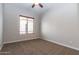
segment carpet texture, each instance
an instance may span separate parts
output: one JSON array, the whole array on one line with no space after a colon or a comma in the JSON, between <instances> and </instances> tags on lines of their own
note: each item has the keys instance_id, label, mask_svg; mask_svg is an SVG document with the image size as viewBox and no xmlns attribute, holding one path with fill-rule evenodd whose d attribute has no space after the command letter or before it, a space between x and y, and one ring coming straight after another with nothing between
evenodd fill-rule
<instances>
[{"instance_id":1,"label":"carpet texture","mask_svg":"<svg viewBox=\"0 0 79 59\"><path fill-rule=\"evenodd\" d=\"M77 51L73 49L68 48L57 44L53 43L40 39L35 39L33 40L25 41L12 43L4 44L4 45L1 51L0 52L1 55L78 55L79 53L79 51Z\"/></svg>"}]
</instances>

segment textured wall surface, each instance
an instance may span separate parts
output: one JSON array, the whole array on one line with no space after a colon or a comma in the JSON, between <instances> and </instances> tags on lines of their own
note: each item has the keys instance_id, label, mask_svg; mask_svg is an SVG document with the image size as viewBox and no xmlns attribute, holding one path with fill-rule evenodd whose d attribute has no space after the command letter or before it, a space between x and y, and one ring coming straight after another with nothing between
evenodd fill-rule
<instances>
[{"instance_id":1,"label":"textured wall surface","mask_svg":"<svg viewBox=\"0 0 79 59\"><path fill-rule=\"evenodd\" d=\"M39 38L39 25L38 18L33 12L28 9L20 8L22 7L15 5L17 4L4 4L4 33L3 37L4 41L2 42L7 43L19 41L28 40L32 39ZM34 33L32 34L20 35L19 32L19 23L20 19L19 21L19 15L23 15L32 17L36 18L34 20Z\"/></svg>"},{"instance_id":2,"label":"textured wall surface","mask_svg":"<svg viewBox=\"0 0 79 59\"><path fill-rule=\"evenodd\" d=\"M54 42L65 45L66 46L77 49L79 50L79 44L78 46L79 42L79 27L78 22L79 24L78 17L78 4L70 4L64 3L66 4L59 4L55 5L55 8L50 9L44 16L41 22L41 28L42 38L49 41Z\"/></svg>"},{"instance_id":3,"label":"textured wall surface","mask_svg":"<svg viewBox=\"0 0 79 59\"><path fill-rule=\"evenodd\" d=\"M2 41L3 37L2 39L3 35L2 37L3 33L3 13L2 15L3 11L2 12L3 7L2 9L2 4L0 4L0 50L2 46Z\"/></svg>"}]
</instances>

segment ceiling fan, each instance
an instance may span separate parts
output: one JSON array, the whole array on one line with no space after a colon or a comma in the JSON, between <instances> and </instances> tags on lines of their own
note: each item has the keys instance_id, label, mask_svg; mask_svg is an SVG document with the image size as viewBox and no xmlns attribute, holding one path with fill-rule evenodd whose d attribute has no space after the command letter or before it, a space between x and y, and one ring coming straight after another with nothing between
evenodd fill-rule
<instances>
[{"instance_id":1,"label":"ceiling fan","mask_svg":"<svg viewBox=\"0 0 79 59\"><path fill-rule=\"evenodd\" d=\"M33 3L32 8L33 8L37 5L42 8L43 8L43 5L41 3L35 4L37 3Z\"/></svg>"}]
</instances>

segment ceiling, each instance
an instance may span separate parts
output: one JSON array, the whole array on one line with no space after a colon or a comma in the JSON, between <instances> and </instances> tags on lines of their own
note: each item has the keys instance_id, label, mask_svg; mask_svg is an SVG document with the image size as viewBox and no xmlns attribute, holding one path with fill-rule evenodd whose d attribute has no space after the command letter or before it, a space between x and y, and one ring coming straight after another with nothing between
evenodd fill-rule
<instances>
[{"instance_id":1,"label":"ceiling","mask_svg":"<svg viewBox=\"0 0 79 59\"><path fill-rule=\"evenodd\" d=\"M28 9L32 11L33 11L33 12L38 14L43 13L50 9L50 6L52 9L53 5L52 7L53 3L41 3L43 6L43 8L40 8L37 4L33 9L32 6L33 3L16 3L15 5L19 6L23 8Z\"/></svg>"},{"instance_id":2,"label":"ceiling","mask_svg":"<svg viewBox=\"0 0 79 59\"><path fill-rule=\"evenodd\" d=\"M34 13L36 14L40 14L45 13L49 10L52 9L53 11L56 7L56 9L62 7L63 5L63 3L41 3L43 6L43 8L42 8L37 5L33 8L32 9L32 4L34 3L9 3L19 7L23 8L27 10L29 10Z\"/></svg>"},{"instance_id":3,"label":"ceiling","mask_svg":"<svg viewBox=\"0 0 79 59\"><path fill-rule=\"evenodd\" d=\"M43 8L40 8L37 4L33 9L32 6L33 3L17 3L17 5L23 8L28 9L36 13L44 13L51 9L58 8L62 7L64 3L41 3L43 6ZM65 4L66 4L66 3L65 2Z\"/></svg>"}]
</instances>

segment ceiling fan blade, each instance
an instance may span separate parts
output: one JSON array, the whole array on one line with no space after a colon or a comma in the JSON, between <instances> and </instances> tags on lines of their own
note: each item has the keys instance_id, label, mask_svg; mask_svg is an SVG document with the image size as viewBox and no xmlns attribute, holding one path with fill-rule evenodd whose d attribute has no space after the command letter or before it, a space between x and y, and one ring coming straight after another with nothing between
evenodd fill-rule
<instances>
[{"instance_id":1,"label":"ceiling fan blade","mask_svg":"<svg viewBox=\"0 0 79 59\"><path fill-rule=\"evenodd\" d=\"M33 3L32 8L34 8L35 4L34 5Z\"/></svg>"},{"instance_id":2,"label":"ceiling fan blade","mask_svg":"<svg viewBox=\"0 0 79 59\"><path fill-rule=\"evenodd\" d=\"M40 2L39 5L42 9L43 7L43 6Z\"/></svg>"}]
</instances>

